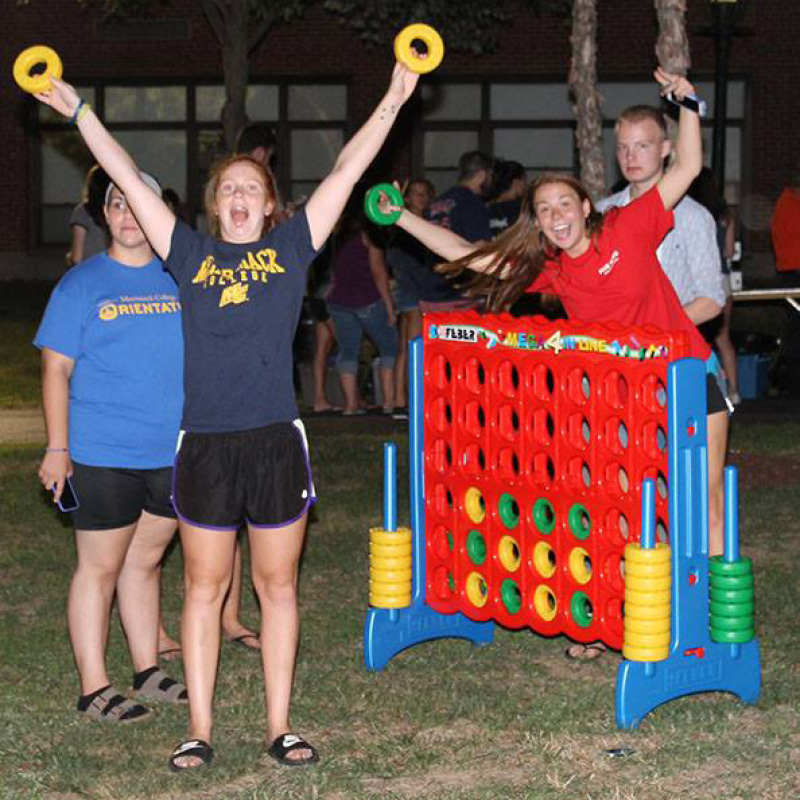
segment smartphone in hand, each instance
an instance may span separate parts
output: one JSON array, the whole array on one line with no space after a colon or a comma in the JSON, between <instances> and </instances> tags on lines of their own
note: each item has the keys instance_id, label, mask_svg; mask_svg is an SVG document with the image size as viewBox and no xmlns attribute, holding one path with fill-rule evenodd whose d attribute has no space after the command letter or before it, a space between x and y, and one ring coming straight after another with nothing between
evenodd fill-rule
<instances>
[{"instance_id":1,"label":"smartphone in hand","mask_svg":"<svg viewBox=\"0 0 800 800\"><path fill-rule=\"evenodd\" d=\"M70 512L76 510L79 506L79 502L70 478L66 477L62 493L57 503L59 510L63 512ZM55 493L56 486L54 485L51 490Z\"/></svg>"},{"instance_id":2,"label":"smartphone in hand","mask_svg":"<svg viewBox=\"0 0 800 800\"><path fill-rule=\"evenodd\" d=\"M677 99L671 91L666 97L667 100L677 105L681 105L697 114L701 117L707 116L707 105L705 101L693 94L688 94L681 100Z\"/></svg>"}]
</instances>

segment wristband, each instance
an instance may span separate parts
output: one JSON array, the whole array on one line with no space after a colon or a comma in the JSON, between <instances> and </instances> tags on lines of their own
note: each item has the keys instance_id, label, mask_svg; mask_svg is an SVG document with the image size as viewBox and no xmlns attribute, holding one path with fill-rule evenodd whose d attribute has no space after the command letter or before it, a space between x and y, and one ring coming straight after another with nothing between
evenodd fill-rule
<instances>
[{"instance_id":1,"label":"wristband","mask_svg":"<svg viewBox=\"0 0 800 800\"><path fill-rule=\"evenodd\" d=\"M69 120L69 124L76 124L82 111L86 105L85 100L81 98L72 115Z\"/></svg>"},{"instance_id":2,"label":"wristband","mask_svg":"<svg viewBox=\"0 0 800 800\"><path fill-rule=\"evenodd\" d=\"M44 452L47 453L66 453L68 452L68 448L45 448Z\"/></svg>"},{"instance_id":3,"label":"wristband","mask_svg":"<svg viewBox=\"0 0 800 800\"><path fill-rule=\"evenodd\" d=\"M80 122L83 118L93 107L88 103L82 103L82 106L77 113L76 124Z\"/></svg>"}]
</instances>

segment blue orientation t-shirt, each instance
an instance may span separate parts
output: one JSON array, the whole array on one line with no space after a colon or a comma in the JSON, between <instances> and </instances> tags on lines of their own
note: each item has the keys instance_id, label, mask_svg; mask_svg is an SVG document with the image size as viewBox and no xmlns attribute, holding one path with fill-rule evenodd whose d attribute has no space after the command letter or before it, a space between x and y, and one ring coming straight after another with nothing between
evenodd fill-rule
<instances>
[{"instance_id":1,"label":"blue orientation t-shirt","mask_svg":"<svg viewBox=\"0 0 800 800\"><path fill-rule=\"evenodd\" d=\"M178 220L173 233L167 266L180 284L185 346L185 402L182 428L196 432L224 432L246 430L298 417L293 380L292 345L305 291L308 268L315 256L305 211L299 212L255 243L231 244L198 233Z\"/></svg>"},{"instance_id":2,"label":"blue orientation t-shirt","mask_svg":"<svg viewBox=\"0 0 800 800\"><path fill-rule=\"evenodd\" d=\"M49 349L75 360L69 386L69 447L72 460L92 466L148 469L169 466L173 463L183 399L182 380L183 349L177 284L157 259L142 267L125 266L102 253L70 269L55 287L34 340L36 347Z\"/></svg>"}]
</instances>

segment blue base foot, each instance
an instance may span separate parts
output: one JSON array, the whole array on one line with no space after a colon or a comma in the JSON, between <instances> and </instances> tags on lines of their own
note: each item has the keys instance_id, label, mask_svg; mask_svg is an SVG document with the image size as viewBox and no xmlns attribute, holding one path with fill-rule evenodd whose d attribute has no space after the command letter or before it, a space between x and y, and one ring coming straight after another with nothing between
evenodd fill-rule
<instances>
[{"instance_id":1,"label":"blue base foot","mask_svg":"<svg viewBox=\"0 0 800 800\"><path fill-rule=\"evenodd\" d=\"M493 640L493 622L474 622L460 613L445 614L435 611L420 601L406 608L389 610L370 608L366 617L364 633L364 659L367 670L383 670L391 658L403 650L424 641L441 638L465 638L477 645L486 645Z\"/></svg>"},{"instance_id":2,"label":"blue base foot","mask_svg":"<svg viewBox=\"0 0 800 800\"><path fill-rule=\"evenodd\" d=\"M742 644L709 644L703 650L703 657L673 653L663 662L643 662L623 661L618 668L616 691L616 721L619 728L637 728L645 716L656 707L672 699L699 692L712 691L730 692L746 703L755 703L759 697L761 677L758 639Z\"/></svg>"}]
</instances>

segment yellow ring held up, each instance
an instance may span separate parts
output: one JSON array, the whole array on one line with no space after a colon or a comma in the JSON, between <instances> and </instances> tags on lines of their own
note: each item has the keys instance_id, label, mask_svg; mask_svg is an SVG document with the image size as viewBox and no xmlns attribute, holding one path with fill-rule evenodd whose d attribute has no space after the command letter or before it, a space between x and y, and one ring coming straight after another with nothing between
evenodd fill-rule
<instances>
[{"instance_id":1,"label":"yellow ring held up","mask_svg":"<svg viewBox=\"0 0 800 800\"><path fill-rule=\"evenodd\" d=\"M394 50L396 59L413 72L423 74L431 72L439 66L444 57L444 46L442 38L436 30L430 26L422 23L414 23L401 30L394 39ZM421 40L427 46L427 57L421 58L412 51L411 45L414 40Z\"/></svg>"},{"instance_id":2,"label":"yellow ring held up","mask_svg":"<svg viewBox=\"0 0 800 800\"><path fill-rule=\"evenodd\" d=\"M63 67L60 57L52 48L42 45L35 45L22 51L14 62L13 69L13 76L20 88L29 93L38 93L50 90L52 86L50 79L52 77L61 78ZM31 75L31 71L36 65L45 63L45 70L42 74Z\"/></svg>"}]
</instances>

